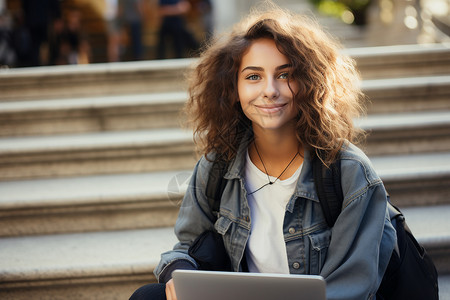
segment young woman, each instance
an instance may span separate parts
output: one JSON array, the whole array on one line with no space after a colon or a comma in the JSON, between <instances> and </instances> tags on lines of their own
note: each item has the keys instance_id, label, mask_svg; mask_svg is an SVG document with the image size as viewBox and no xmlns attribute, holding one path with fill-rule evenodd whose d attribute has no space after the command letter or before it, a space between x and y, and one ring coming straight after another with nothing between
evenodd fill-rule
<instances>
[{"instance_id":1,"label":"young woman","mask_svg":"<svg viewBox=\"0 0 450 300\"><path fill-rule=\"evenodd\" d=\"M198 263L186 253L194 240L206 230L214 230L221 234L234 271L303 274L319 274L326 279L328 299L357 300L374 298L395 244L395 232L388 218L386 192L380 179L374 171L367 157L354 145L360 135L351 121L361 113L359 79L352 61L340 53L338 45L313 22L304 17L290 14L278 9L254 14L239 24L227 38L220 39L206 49L190 79L190 96L186 109L192 121L203 156L195 167L189 188L186 193L175 228L179 242L172 251L164 253L155 273L168 299L177 299L170 274L176 269L198 269ZM333 228L327 226L316 192L312 175L311 158L316 154L327 166L337 159L341 160L342 185L344 200L342 210ZM205 188L213 161L219 157L229 163L224 177L226 181L218 216L213 216L205 195ZM148 286L137 291L134 296L143 295L148 290Z\"/></svg>"}]
</instances>

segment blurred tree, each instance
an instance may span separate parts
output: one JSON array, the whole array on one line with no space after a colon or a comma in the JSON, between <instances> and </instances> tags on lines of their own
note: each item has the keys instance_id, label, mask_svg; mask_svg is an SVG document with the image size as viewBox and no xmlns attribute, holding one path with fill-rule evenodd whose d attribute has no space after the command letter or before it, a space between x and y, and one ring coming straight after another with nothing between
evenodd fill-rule
<instances>
[{"instance_id":1,"label":"blurred tree","mask_svg":"<svg viewBox=\"0 0 450 300\"><path fill-rule=\"evenodd\" d=\"M368 8L371 3L371 0L310 0L311 3L316 6L319 11L324 14L336 17L340 19L344 22L348 24L352 24L360 26L363 26L367 24L366 13Z\"/></svg>"}]
</instances>

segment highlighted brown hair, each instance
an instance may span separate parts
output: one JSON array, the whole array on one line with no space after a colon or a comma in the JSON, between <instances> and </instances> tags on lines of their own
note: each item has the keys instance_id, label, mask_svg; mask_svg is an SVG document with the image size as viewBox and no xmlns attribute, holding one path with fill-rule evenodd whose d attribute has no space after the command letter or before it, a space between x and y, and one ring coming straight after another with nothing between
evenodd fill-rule
<instances>
[{"instance_id":1,"label":"highlighted brown hair","mask_svg":"<svg viewBox=\"0 0 450 300\"><path fill-rule=\"evenodd\" d=\"M185 109L191 125L194 129L195 140L202 154L214 152L228 160L234 159L242 134L251 127L251 123L244 114L238 101L237 78L242 57L253 41L262 38L269 38L274 40L280 52L288 58L292 67L292 73L289 80L297 82L300 89L294 96L294 101L298 109L297 124L297 138L302 145L320 153L321 159L328 164L335 160L340 149L346 140L356 144L363 135L353 124L353 118L358 117L363 111L361 103L362 94L359 86L360 78L355 68L353 60L341 53L339 43L327 34L312 20L304 16L293 14L275 7L262 12L254 11L244 20L237 24L228 36L219 38L206 48L189 77L189 98Z\"/></svg>"}]
</instances>

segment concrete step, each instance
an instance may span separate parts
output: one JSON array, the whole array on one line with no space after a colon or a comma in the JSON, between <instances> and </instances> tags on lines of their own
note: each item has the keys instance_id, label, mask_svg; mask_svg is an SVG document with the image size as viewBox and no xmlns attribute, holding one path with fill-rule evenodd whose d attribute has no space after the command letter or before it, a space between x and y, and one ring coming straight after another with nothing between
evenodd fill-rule
<instances>
[{"instance_id":1,"label":"concrete step","mask_svg":"<svg viewBox=\"0 0 450 300\"><path fill-rule=\"evenodd\" d=\"M172 229L170 228L57 235L10 238L0 238L0 260L2 264L0 271L0 298L5 299L127 299L138 286L155 281L152 271L158 262L161 253L172 248L176 241ZM448 293L450 283L447 275L450 271L450 233L445 229L450 227L450 205L421 208L403 209L409 225L417 238L432 256L441 275L441 298Z\"/></svg>"},{"instance_id":2,"label":"concrete step","mask_svg":"<svg viewBox=\"0 0 450 300\"><path fill-rule=\"evenodd\" d=\"M57 66L33 68L10 69L0 70L0 101L20 101L41 99L41 100L127 94L182 91L186 88L183 74L197 61L193 59L180 59L178 60L162 60L66 66ZM359 69L364 79L393 77L394 76L415 76L447 74L450 64L449 49L442 45L431 45L427 47L411 45L394 47L370 47L346 50L357 60Z\"/></svg>"},{"instance_id":3,"label":"concrete step","mask_svg":"<svg viewBox=\"0 0 450 300\"><path fill-rule=\"evenodd\" d=\"M441 274L443 275L439 275L438 279L439 291L439 296L441 300L443 300L450 299L450 275L448 274Z\"/></svg>"},{"instance_id":4,"label":"concrete step","mask_svg":"<svg viewBox=\"0 0 450 300\"><path fill-rule=\"evenodd\" d=\"M448 217L450 214L450 205L438 205L440 206L417 207L413 207L401 209L405 217L407 223L412 232L419 242L424 246L426 250L432 257L437 269L440 274L450 274L450 231L448 230L450 227L450 222Z\"/></svg>"},{"instance_id":5,"label":"concrete step","mask_svg":"<svg viewBox=\"0 0 450 300\"><path fill-rule=\"evenodd\" d=\"M125 130L180 127L181 117L180 111L187 98L187 92L169 92L167 93L158 93L79 98L6 102L0 103L0 121L2 125L0 129L0 136L46 135L55 134Z\"/></svg>"},{"instance_id":6,"label":"concrete step","mask_svg":"<svg viewBox=\"0 0 450 300\"><path fill-rule=\"evenodd\" d=\"M175 128L159 128L147 130L105 132L64 135L17 137L0 138L0 180L13 180L31 178L40 178L60 176L78 176L83 175L157 171L166 170L177 170L181 168L190 168L195 164L194 149L191 131ZM357 125L368 131L369 135L366 143L363 147L369 155L384 155L417 153L421 152L450 151L450 111L444 111L419 113L391 114L383 115L379 114L369 115L365 118L357 121Z\"/></svg>"},{"instance_id":7,"label":"concrete step","mask_svg":"<svg viewBox=\"0 0 450 300\"><path fill-rule=\"evenodd\" d=\"M418 44L416 45L401 45L373 47L349 48L343 51L351 56L357 62L357 68L361 71L363 79L382 79L400 77L421 76L448 75L450 72L450 47L443 44Z\"/></svg>"},{"instance_id":8,"label":"concrete step","mask_svg":"<svg viewBox=\"0 0 450 300\"><path fill-rule=\"evenodd\" d=\"M187 98L187 92L174 92L170 93L158 93L79 98L6 102L0 102L0 136L14 136L43 135L140 129L151 129L172 127L179 127L182 122L181 110ZM369 98L368 113L372 114L402 112L414 112L426 110L450 110L450 76L435 76L433 77L420 77L368 80L363 81L363 89Z\"/></svg>"},{"instance_id":9,"label":"concrete step","mask_svg":"<svg viewBox=\"0 0 450 300\"><path fill-rule=\"evenodd\" d=\"M0 271L0 299L128 299L136 288L146 283L155 282L152 272L159 260L161 253L172 248L176 241L172 228L106 232L11 238L0 239L0 256L2 261Z\"/></svg>"},{"instance_id":10,"label":"concrete step","mask_svg":"<svg viewBox=\"0 0 450 300\"><path fill-rule=\"evenodd\" d=\"M0 182L0 236L10 236L33 235L92 231L134 229L167 226L173 226L177 215L179 203L185 191L192 169L180 169L175 171L134 174L123 174L51 179ZM374 166L384 182L393 202L400 207L440 205L450 204L450 152L445 153L418 155L373 157Z\"/></svg>"},{"instance_id":11,"label":"concrete step","mask_svg":"<svg viewBox=\"0 0 450 300\"><path fill-rule=\"evenodd\" d=\"M38 99L45 100L52 99L86 97L126 94L173 92L185 90L184 75L187 69L194 61L190 59L175 59L173 60L164 60L108 63L85 65L48 66L48 67L8 69L0 70L0 101L34 100Z\"/></svg>"},{"instance_id":12,"label":"concrete step","mask_svg":"<svg viewBox=\"0 0 450 300\"><path fill-rule=\"evenodd\" d=\"M387 114L372 114L355 121L356 125L366 131L368 135L363 148L368 155L372 156L402 154L422 153L450 151L450 110L444 111L419 112L395 114L391 113Z\"/></svg>"},{"instance_id":13,"label":"concrete step","mask_svg":"<svg viewBox=\"0 0 450 300\"><path fill-rule=\"evenodd\" d=\"M419 112L420 111L445 110L450 110L450 75L444 76L437 76L398 78L367 80L362 81L362 88L369 101L367 105L368 110L371 114L382 113Z\"/></svg>"},{"instance_id":14,"label":"concrete step","mask_svg":"<svg viewBox=\"0 0 450 300\"><path fill-rule=\"evenodd\" d=\"M91 133L75 135L61 135L53 136L0 138L0 180L8 180L43 177L72 176L96 174L102 174L157 171L184 168L192 168L196 161L193 149L192 132L177 129L168 129Z\"/></svg>"},{"instance_id":15,"label":"concrete step","mask_svg":"<svg viewBox=\"0 0 450 300\"><path fill-rule=\"evenodd\" d=\"M442 153L435 153L385 156L371 157L371 161L384 183L393 203L401 207L422 206L450 204L450 152L444 152Z\"/></svg>"},{"instance_id":16,"label":"concrete step","mask_svg":"<svg viewBox=\"0 0 450 300\"><path fill-rule=\"evenodd\" d=\"M0 236L16 236L93 231L105 231L173 226L177 216L180 202L187 186L185 182L191 175L192 169L175 171L134 174L125 174L32 180L5 182L0 182Z\"/></svg>"},{"instance_id":17,"label":"concrete step","mask_svg":"<svg viewBox=\"0 0 450 300\"><path fill-rule=\"evenodd\" d=\"M160 170L169 170L192 167L195 162L193 151L192 133L174 127L173 129L126 131L35 137L0 138L0 179L5 180L60 176L72 176L126 172L144 172ZM370 133L364 148L369 155L401 154L450 150L450 111L387 115L372 115L357 121L358 125Z\"/></svg>"}]
</instances>

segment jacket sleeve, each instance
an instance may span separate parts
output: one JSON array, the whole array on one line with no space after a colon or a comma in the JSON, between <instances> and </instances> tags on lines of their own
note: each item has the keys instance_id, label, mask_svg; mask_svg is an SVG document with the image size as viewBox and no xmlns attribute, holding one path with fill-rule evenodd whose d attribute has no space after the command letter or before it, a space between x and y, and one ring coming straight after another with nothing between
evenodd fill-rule
<instances>
[{"instance_id":1,"label":"jacket sleeve","mask_svg":"<svg viewBox=\"0 0 450 300\"><path fill-rule=\"evenodd\" d=\"M214 226L213 222L214 218L209 208L205 193L206 185L210 168L212 163L202 157L195 167L186 192L181 205L175 227L175 233L179 242L175 245L173 249L162 254L160 262L154 271L156 277L160 283L164 283L171 279L172 272L176 269L198 269L197 264L193 258L188 255L188 249L193 242L200 234L206 230L212 230Z\"/></svg>"},{"instance_id":2,"label":"jacket sleeve","mask_svg":"<svg viewBox=\"0 0 450 300\"><path fill-rule=\"evenodd\" d=\"M344 160L342 162L341 178L344 197L343 208L332 230L330 245L328 251L328 255L321 272L327 283L327 298L335 300L339 299L351 300L374 299L381 280L390 258L396 239L395 230L390 222L389 215L387 211L387 194L381 181L372 169L371 164L355 160Z\"/></svg>"}]
</instances>

